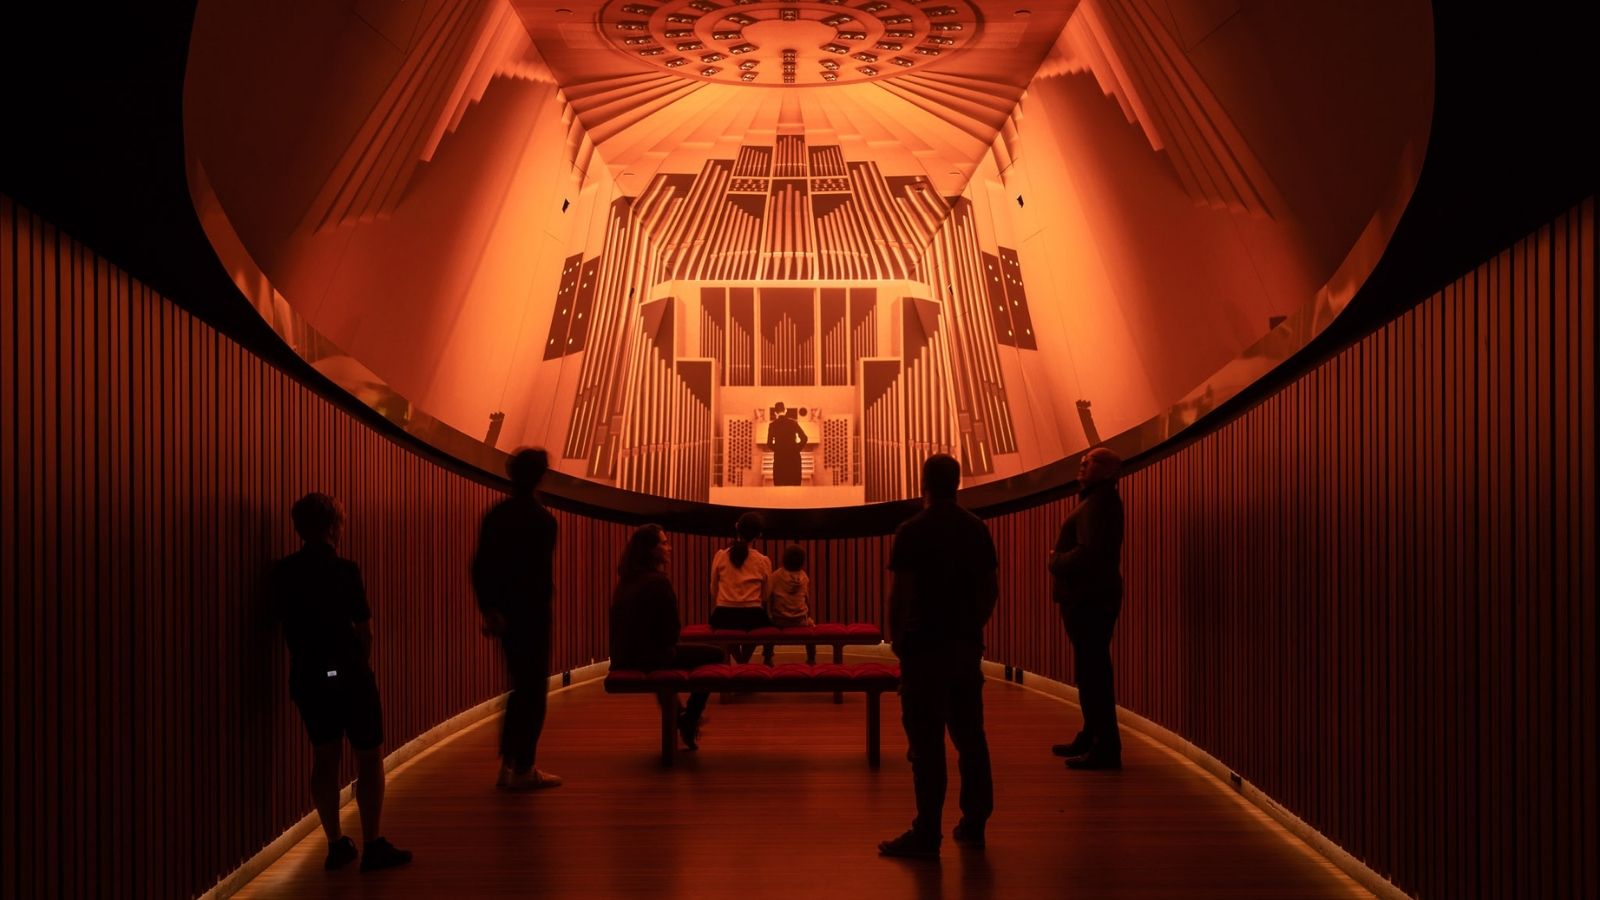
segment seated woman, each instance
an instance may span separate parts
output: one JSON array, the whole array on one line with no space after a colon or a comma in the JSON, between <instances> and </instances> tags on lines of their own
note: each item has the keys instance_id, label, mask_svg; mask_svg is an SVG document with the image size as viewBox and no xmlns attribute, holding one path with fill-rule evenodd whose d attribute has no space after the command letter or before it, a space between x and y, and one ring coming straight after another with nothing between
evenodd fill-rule
<instances>
[{"instance_id":1,"label":"seated woman","mask_svg":"<svg viewBox=\"0 0 1600 900\"><path fill-rule=\"evenodd\" d=\"M670 557L671 545L660 525L646 524L633 531L617 567L619 578L610 609L611 665L618 669L652 670L670 668L688 669L726 660L722 649L713 646L677 643L680 627L677 598L664 569ZM697 749L696 738L709 694L705 692L691 693L687 706L678 712L676 725L687 749Z\"/></svg>"},{"instance_id":2,"label":"seated woman","mask_svg":"<svg viewBox=\"0 0 1600 900\"><path fill-rule=\"evenodd\" d=\"M713 629L749 630L771 625L764 606L767 582L772 570L770 560L764 555L750 547L750 542L760 536L764 523L759 513L747 512L736 521L736 540L728 547L718 551L711 565L711 590L716 604L709 621ZM755 645L737 645L732 648L733 658L741 663L749 662Z\"/></svg>"}]
</instances>

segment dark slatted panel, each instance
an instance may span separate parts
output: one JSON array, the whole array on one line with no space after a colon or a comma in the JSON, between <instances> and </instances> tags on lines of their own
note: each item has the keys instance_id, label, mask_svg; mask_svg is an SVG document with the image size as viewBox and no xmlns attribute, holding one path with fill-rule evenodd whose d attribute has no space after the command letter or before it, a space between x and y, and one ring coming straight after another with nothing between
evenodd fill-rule
<instances>
[{"instance_id":1,"label":"dark slatted panel","mask_svg":"<svg viewBox=\"0 0 1600 900\"><path fill-rule=\"evenodd\" d=\"M1596 895L1595 737L1594 214L1589 204L1483 266L1211 436L1126 479L1128 599L1117 640L1119 699L1211 752L1402 887L1425 896ZM352 516L345 551L362 563L377 616L378 656L391 746L502 689L493 649L478 636L465 574L477 520L493 491L435 467L369 430L7 201L1 201L0 440L7 461L0 566L7 598L1 644L5 809L0 881L7 895L178 895L200 891L307 811L307 753L284 689L284 651L259 605L262 567L293 545L285 508L299 492L317 487L342 496ZM994 519L1004 598L989 635L991 658L1070 682L1071 657L1049 597L1042 563L1070 500ZM560 513L555 664L578 666L606 655L606 604L628 527ZM888 538L806 542L819 621L881 621ZM724 541L675 533L672 572L687 623L709 616L709 559ZM770 535L761 549L779 555L783 536Z\"/></svg>"},{"instance_id":2,"label":"dark slatted panel","mask_svg":"<svg viewBox=\"0 0 1600 900\"><path fill-rule=\"evenodd\" d=\"M1596 870L1595 471L1595 218L1591 201L1493 259L1214 434L1126 478L1128 595L1115 646L1119 701L1201 746L1405 890L1425 897L1600 896ZM1071 652L1044 598L1043 557L1070 500L992 521L1004 561L1005 603L992 627L991 657L1070 682Z\"/></svg>"},{"instance_id":3,"label":"dark slatted panel","mask_svg":"<svg viewBox=\"0 0 1600 900\"><path fill-rule=\"evenodd\" d=\"M466 573L478 517L495 496L491 489L441 469L372 431L21 209L0 197L0 373L0 445L5 461L0 571L5 599L0 646L5 808L0 893L9 896L183 896L201 892L307 812L309 757L301 725L286 697L286 652L260 601L263 567L295 546L287 506L305 490L324 489L343 499L351 518L343 551L361 564L375 613L376 657L391 747L503 689L495 649L479 635ZM566 668L604 655L602 612L574 596L562 620L586 622L556 648L556 665Z\"/></svg>"}]
</instances>

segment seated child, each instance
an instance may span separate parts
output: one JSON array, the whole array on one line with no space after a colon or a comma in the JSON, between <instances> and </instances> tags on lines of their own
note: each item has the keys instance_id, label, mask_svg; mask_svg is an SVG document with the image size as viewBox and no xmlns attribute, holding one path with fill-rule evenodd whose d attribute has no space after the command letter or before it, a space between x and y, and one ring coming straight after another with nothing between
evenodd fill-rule
<instances>
[{"instance_id":1,"label":"seated child","mask_svg":"<svg viewBox=\"0 0 1600 900\"><path fill-rule=\"evenodd\" d=\"M780 628L809 626L815 624L809 614L809 577L803 569L806 559L805 549L791 543L784 550L781 567L774 569L767 581L765 597L767 612L772 624ZM773 657L773 645L764 645L763 654L765 663L771 666Z\"/></svg>"},{"instance_id":2,"label":"seated child","mask_svg":"<svg viewBox=\"0 0 1600 900\"><path fill-rule=\"evenodd\" d=\"M807 626L815 624L808 613L809 577L803 569L806 559L805 549L797 545L791 544L785 548L782 559L782 566L771 573L767 586L767 598L768 615L773 625L781 628Z\"/></svg>"}]
</instances>

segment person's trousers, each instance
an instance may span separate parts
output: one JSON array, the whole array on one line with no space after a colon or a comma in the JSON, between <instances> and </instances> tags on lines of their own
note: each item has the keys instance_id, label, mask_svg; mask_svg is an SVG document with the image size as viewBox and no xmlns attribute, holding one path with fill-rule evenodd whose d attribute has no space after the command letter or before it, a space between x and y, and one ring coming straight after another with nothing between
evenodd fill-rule
<instances>
[{"instance_id":1,"label":"person's trousers","mask_svg":"<svg viewBox=\"0 0 1600 900\"><path fill-rule=\"evenodd\" d=\"M550 638L548 632L535 628L512 626L500 638L512 687L507 703L501 731L500 754L503 762L518 772L525 772L535 764L537 743L545 720L549 672Z\"/></svg>"},{"instance_id":2,"label":"person's trousers","mask_svg":"<svg viewBox=\"0 0 1600 900\"><path fill-rule=\"evenodd\" d=\"M1121 747L1116 715L1113 668L1110 647L1121 602L1117 601L1106 605L1061 605L1062 618L1074 651L1075 673L1084 723L1083 736L1091 745L1091 752L1120 758Z\"/></svg>"},{"instance_id":3,"label":"person's trousers","mask_svg":"<svg viewBox=\"0 0 1600 900\"><path fill-rule=\"evenodd\" d=\"M764 608L758 606L750 607L733 607L717 606L709 618L709 624L713 629L748 630L770 626L771 622ZM741 663L749 663L756 645L739 644L730 646L729 651L735 661Z\"/></svg>"},{"instance_id":4,"label":"person's trousers","mask_svg":"<svg viewBox=\"0 0 1600 900\"><path fill-rule=\"evenodd\" d=\"M728 656L720 647L709 645L687 643L674 645L673 658L668 668L692 669L698 666L725 662ZM698 722L709 700L709 692L692 692L682 713L689 722Z\"/></svg>"},{"instance_id":5,"label":"person's trousers","mask_svg":"<svg viewBox=\"0 0 1600 900\"><path fill-rule=\"evenodd\" d=\"M944 741L946 731L957 752L961 783L959 803L963 819L981 828L993 811L993 786L990 758L983 722L981 657L970 653L929 653L901 658L902 682L900 692L903 726L910 746L917 814L912 829L924 835L939 835L948 779Z\"/></svg>"}]
</instances>

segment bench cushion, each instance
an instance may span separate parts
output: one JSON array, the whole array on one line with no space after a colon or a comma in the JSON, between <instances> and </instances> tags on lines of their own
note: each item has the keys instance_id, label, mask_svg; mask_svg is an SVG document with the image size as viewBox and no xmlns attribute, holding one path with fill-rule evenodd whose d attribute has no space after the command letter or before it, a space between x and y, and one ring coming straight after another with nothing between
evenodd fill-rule
<instances>
[{"instance_id":1,"label":"bench cushion","mask_svg":"<svg viewBox=\"0 0 1600 900\"><path fill-rule=\"evenodd\" d=\"M900 674L898 664L870 662L846 664L823 663L819 664L789 663L771 667L753 664L724 663L703 665L692 670L673 669L648 671L628 670L612 670L604 681L607 693L649 693L663 690L684 691L776 691L805 692L891 690L898 686Z\"/></svg>"},{"instance_id":2,"label":"bench cushion","mask_svg":"<svg viewBox=\"0 0 1600 900\"><path fill-rule=\"evenodd\" d=\"M829 643L838 642L861 643L876 643L882 641L882 632L878 626L868 623L824 624L784 628L768 626L747 631L732 629L713 629L707 624L686 625L680 632L680 642L691 642L708 640L738 642Z\"/></svg>"}]
</instances>

